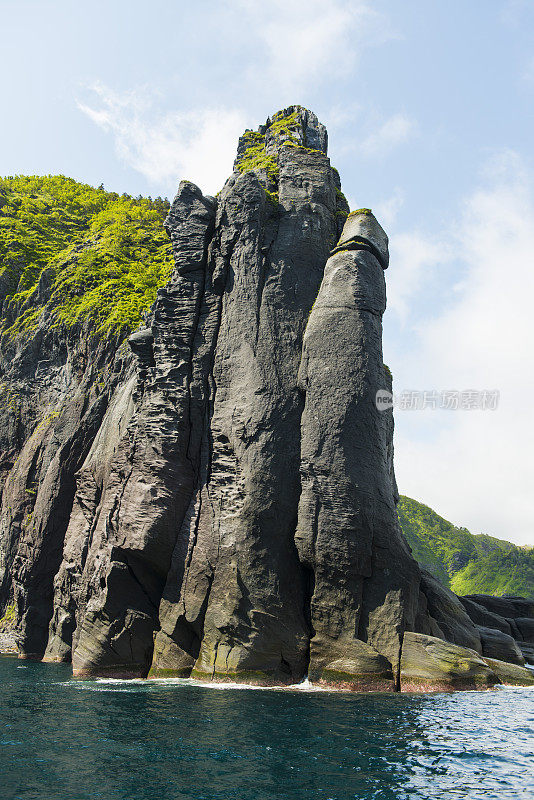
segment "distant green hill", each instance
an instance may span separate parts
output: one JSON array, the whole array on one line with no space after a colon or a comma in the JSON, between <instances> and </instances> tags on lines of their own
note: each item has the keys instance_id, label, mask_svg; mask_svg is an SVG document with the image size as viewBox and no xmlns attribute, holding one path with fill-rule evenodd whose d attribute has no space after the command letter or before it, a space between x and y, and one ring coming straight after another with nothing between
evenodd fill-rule
<instances>
[{"instance_id":1,"label":"distant green hill","mask_svg":"<svg viewBox=\"0 0 534 800\"><path fill-rule=\"evenodd\" d=\"M97 332L116 332L123 335L136 328L143 314L155 300L157 289L167 281L173 266L170 242L162 223L169 207L168 200L136 198L95 188L64 176L17 176L0 179L0 305L4 302L0 332L12 335L35 330L42 314L46 312L47 326L71 328L79 322L90 320Z\"/></svg>"},{"instance_id":2,"label":"distant green hill","mask_svg":"<svg viewBox=\"0 0 534 800\"><path fill-rule=\"evenodd\" d=\"M521 548L511 543L485 535L473 535L465 528L455 526L421 503L401 495L398 507L400 524L417 561L440 581L459 595L482 593L500 596L505 594L523 596L534 600L534 549Z\"/></svg>"}]
</instances>

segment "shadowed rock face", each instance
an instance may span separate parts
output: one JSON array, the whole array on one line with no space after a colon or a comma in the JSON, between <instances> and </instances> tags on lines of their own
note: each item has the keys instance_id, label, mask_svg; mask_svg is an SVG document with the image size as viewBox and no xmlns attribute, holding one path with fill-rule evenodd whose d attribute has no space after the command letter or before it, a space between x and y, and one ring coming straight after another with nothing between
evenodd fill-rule
<instances>
[{"instance_id":1,"label":"shadowed rock face","mask_svg":"<svg viewBox=\"0 0 534 800\"><path fill-rule=\"evenodd\" d=\"M174 246L176 270L169 284L160 291L152 313L150 330L134 334L130 345L137 358L137 379L119 396L105 421L108 429L102 441L97 441L79 476L76 503L83 513L72 515L65 542L65 558L55 582L55 606L46 658L63 657L71 646L74 674L146 675L151 662L153 633L158 621L158 609L176 540L176 530L186 514L200 467L200 450L206 406L208 370L203 369L204 362L209 362L213 331L217 328L218 311L205 280L208 249L213 233L215 217L214 201L205 198L193 184L182 183L166 223Z\"/></svg>"},{"instance_id":2,"label":"shadowed rock face","mask_svg":"<svg viewBox=\"0 0 534 800\"><path fill-rule=\"evenodd\" d=\"M16 418L0 408L0 478L3 488L0 521L1 604L16 600L22 656L72 662L75 676L176 675L263 683L293 683L308 675L314 681L355 690L398 691L403 670L413 688L435 685L465 687L455 671L462 645L492 657L523 660L513 641L520 638L524 654L534 640L531 609L522 601L491 605L476 597L463 602L421 573L400 531L396 511L398 496L393 467L393 415L376 407L377 390L391 391L391 379L382 362L382 316L386 305L384 272L389 262L387 236L368 209L349 214L337 174L327 158L327 132L312 113L296 105L240 139L234 172L215 200L183 180L165 223L174 251L175 269L140 329L121 347L109 341L89 353L83 331L70 343L42 330L20 353L0 348L0 377L19 398ZM499 680L471 649L474 667L467 684L483 688Z\"/></svg>"},{"instance_id":3,"label":"shadowed rock face","mask_svg":"<svg viewBox=\"0 0 534 800\"><path fill-rule=\"evenodd\" d=\"M480 633L479 629L474 626L472 621L458 597L447 588L443 586L426 570L422 570L421 581L421 587L426 597L428 610L431 616L436 622L441 632L439 636L454 644L475 650L479 655L483 652Z\"/></svg>"},{"instance_id":4,"label":"shadowed rock face","mask_svg":"<svg viewBox=\"0 0 534 800\"><path fill-rule=\"evenodd\" d=\"M100 343L92 352L87 345L87 330L77 330L69 339L62 339L55 330L41 329L30 339L20 342L4 338L0 346L0 478L0 609L12 602L16 604L21 653L26 657L41 659L46 646L53 607L53 580L62 562L64 540L76 491L76 473L83 463L101 426L113 392L126 377L128 358L124 347L118 348L115 342Z\"/></svg>"}]
</instances>

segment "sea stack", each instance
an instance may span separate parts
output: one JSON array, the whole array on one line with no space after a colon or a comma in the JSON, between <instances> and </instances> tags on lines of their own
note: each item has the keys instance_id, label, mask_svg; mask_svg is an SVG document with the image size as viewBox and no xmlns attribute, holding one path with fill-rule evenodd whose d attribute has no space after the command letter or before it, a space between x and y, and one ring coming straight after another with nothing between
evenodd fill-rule
<instances>
[{"instance_id":1,"label":"sea stack","mask_svg":"<svg viewBox=\"0 0 534 800\"><path fill-rule=\"evenodd\" d=\"M402 691L426 691L494 685L509 656L520 683L523 657L504 620L497 632L481 600L465 604L421 572L399 528L393 458L393 413L376 405L376 396L391 391L391 377L382 357L382 317L386 304L384 272L389 265L388 238L369 208L349 213L338 174L327 157L327 132L313 112L291 105L240 138L233 172L217 197L205 196L195 184L182 180L165 222L175 266L140 328L125 341L50 328L44 316L30 339L0 347L0 374L10 391L25 391L19 422L0 410L2 504L0 512L0 605L15 602L21 657L72 662L75 676L151 677L172 676L273 685L298 683L306 677L325 686L363 691Z\"/></svg>"},{"instance_id":2,"label":"sea stack","mask_svg":"<svg viewBox=\"0 0 534 800\"><path fill-rule=\"evenodd\" d=\"M296 534L297 550L309 579L311 637L309 674L312 680L347 683L356 687L380 689L398 679L400 651L404 632L413 628L418 605L419 571L398 527L394 481L388 458L391 430L388 424L391 412L377 407L376 393L390 389L382 357L382 317L386 304L384 271L389 261L387 236L369 209L362 209L349 214L341 236L327 262L319 293L312 309L304 337L299 383L306 397L301 423L301 493Z\"/></svg>"}]
</instances>

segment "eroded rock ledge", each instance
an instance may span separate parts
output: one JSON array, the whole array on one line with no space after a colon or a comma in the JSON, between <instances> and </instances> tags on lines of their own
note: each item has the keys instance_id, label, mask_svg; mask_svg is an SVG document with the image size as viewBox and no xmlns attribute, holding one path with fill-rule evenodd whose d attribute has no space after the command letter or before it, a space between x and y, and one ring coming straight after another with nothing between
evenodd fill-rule
<instances>
[{"instance_id":1,"label":"eroded rock ledge","mask_svg":"<svg viewBox=\"0 0 534 800\"><path fill-rule=\"evenodd\" d=\"M75 676L145 677L170 675L274 684L293 684L306 677L323 685L363 691L422 691L488 687L502 682L528 683L532 677L523 664L534 655L534 612L524 601L458 598L421 572L400 530L396 510L398 497L393 469L393 416L375 407L376 391L392 389L382 358L382 317L386 303L384 272L389 262L387 236L368 208L349 214L338 176L327 158L327 132L312 113L297 106L278 113L256 132L247 131L240 140L234 171L217 198L205 197L193 183L182 181L165 224L172 243L176 267L141 329L130 337L129 348L103 350L87 356L74 381L58 355L55 375L70 376L62 389L58 378L56 411L19 444L20 431L3 430L14 457L5 468L0 521L3 605L15 600L22 657L72 662ZM96 390L97 369L109 376L104 392Z\"/></svg>"}]
</instances>

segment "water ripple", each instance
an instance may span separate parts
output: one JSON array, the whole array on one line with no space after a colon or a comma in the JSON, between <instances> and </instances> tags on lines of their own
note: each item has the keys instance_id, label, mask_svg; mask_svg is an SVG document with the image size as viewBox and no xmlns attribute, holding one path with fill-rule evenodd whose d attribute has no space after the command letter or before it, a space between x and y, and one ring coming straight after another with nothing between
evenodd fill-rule
<instances>
[{"instance_id":1,"label":"water ripple","mask_svg":"<svg viewBox=\"0 0 534 800\"><path fill-rule=\"evenodd\" d=\"M518 689L434 695L359 695L318 691L306 684L296 688L262 690L245 686L203 684L178 678L152 681L72 681L68 665L29 664L19 672L16 659L0 659L1 722L0 727L0 796L6 800L270 800L520 800L534 797L534 691Z\"/></svg>"}]
</instances>

